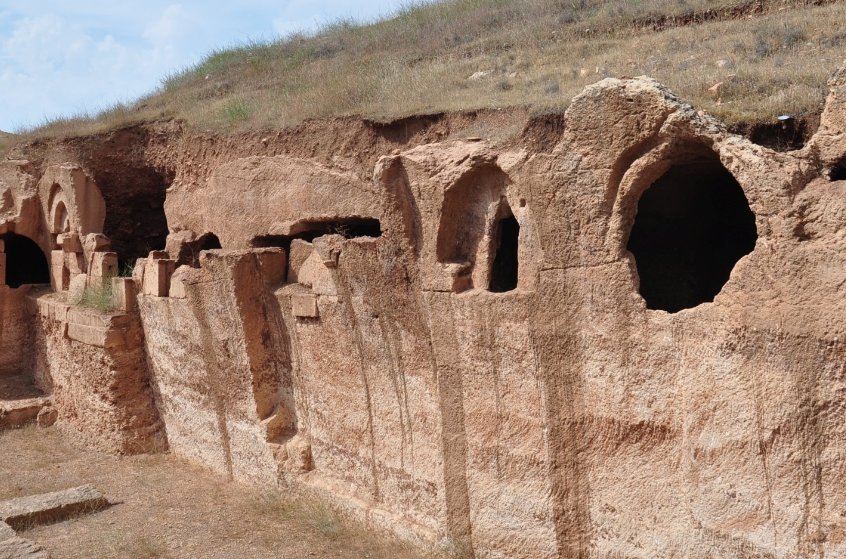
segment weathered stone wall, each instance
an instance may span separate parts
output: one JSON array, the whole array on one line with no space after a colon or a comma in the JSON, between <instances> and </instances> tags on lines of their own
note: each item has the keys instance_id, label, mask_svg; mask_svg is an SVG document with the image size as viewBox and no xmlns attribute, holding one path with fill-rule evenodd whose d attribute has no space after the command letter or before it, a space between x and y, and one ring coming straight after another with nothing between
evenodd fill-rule
<instances>
[{"instance_id":1,"label":"weathered stone wall","mask_svg":"<svg viewBox=\"0 0 846 559\"><path fill-rule=\"evenodd\" d=\"M33 324L31 313L27 298L30 289L27 285L16 289L6 286L0 286L0 376L17 374L28 372L32 360Z\"/></svg>"},{"instance_id":2,"label":"weathered stone wall","mask_svg":"<svg viewBox=\"0 0 846 559\"><path fill-rule=\"evenodd\" d=\"M277 290L290 351L297 434L310 442L313 470L301 480L386 515L397 527L428 539L443 537L468 544L479 557L688 557L765 555L806 557L844 552L844 526L838 515L843 467L836 450L846 444L838 417L844 373L843 324L843 185L820 176L846 152L825 122L825 161L817 161L814 140L801 152L777 154L728 134L718 123L691 110L654 82L605 80L572 102L562 142L548 153L501 152L481 142L456 142L415 148L379 161L374 181L382 190L382 238L346 240L326 237L292 247L291 284ZM753 252L739 261L716 299L677 313L648 309L640 293L635 259L626 247L641 194L670 168L697 160L729 170L753 209L758 237ZM505 204L520 224L519 274L515 291L489 293L495 219ZM224 218L210 230L232 227L231 238L247 239L256 233ZM273 185L241 164L239 183Z\"/></svg>"},{"instance_id":3,"label":"weathered stone wall","mask_svg":"<svg viewBox=\"0 0 846 559\"><path fill-rule=\"evenodd\" d=\"M171 450L240 480L276 485L279 467L270 438L294 420L290 403L290 383L285 347L278 342L282 323L274 316L267 281L284 273L284 257L280 250L228 253L204 253L201 269L181 268L173 283L179 283L178 291L172 284L169 298L144 293L138 297L151 369L151 380L166 428Z\"/></svg>"},{"instance_id":4,"label":"weathered stone wall","mask_svg":"<svg viewBox=\"0 0 846 559\"><path fill-rule=\"evenodd\" d=\"M31 305L37 306L34 352L35 356L34 374L40 385L50 392L59 415L59 423L85 444L110 452L129 454L161 451L166 447L159 414L154 404L148 380L142 330L136 317L123 313L107 313L66 304L60 295L51 294L38 297Z\"/></svg>"},{"instance_id":5,"label":"weathered stone wall","mask_svg":"<svg viewBox=\"0 0 846 559\"><path fill-rule=\"evenodd\" d=\"M842 420L846 387L846 181L831 179L846 160L842 78L837 76L819 131L800 152L777 153L729 134L719 122L697 112L650 79L603 80L573 100L559 142L540 151L476 141L448 141L385 154L368 183L345 167L342 153L334 166L290 156L245 157L196 172L178 171L165 205L171 235L167 252L153 252L135 268L143 336L129 315L94 315L39 297L38 378L52 380L60 422L76 427L96 444L124 451L152 406L138 395L153 393L172 451L237 479L267 486L290 484L320 490L345 507L410 539L490 558L806 558L846 556L846 429ZM713 296L669 313L645 299L643 265L628 248L644 192L668 176L679 189L714 172L739 190L757 235ZM192 251L211 232L224 246L178 267L188 242ZM378 219L378 234L345 231L352 218ZM500 267L507 223L514 237L513 266ZM701 255L683 249L657 256L695 262ZM279 248L244 250L261 240ZM716 229L726 225L717 207Z\"/></svg>"},{"instance_id":6,"label":"weathered stone wall","mask_svg":"<svg viewBox=\"0 0 846 559\"><path fill-rule=\"evenodd\" d=\"M294 387L301 432L311 445L313 471L306 480L310 485L368 505L370 514L378 523L393 525L407 537L433 541L447 520L447 491L443 476L444 446L439 380L435 370L430 337L419 295L408 281L407 263L382 239L358 239L347 242L335 236L326 243L315 242L314 255L340 250L339 261L327 267L321 261L313 271L299 270L300 284L291 284L276 291L292 347ZM316 302L315 313L303 312L303 299Z\"/></svg>"}]
</instances>

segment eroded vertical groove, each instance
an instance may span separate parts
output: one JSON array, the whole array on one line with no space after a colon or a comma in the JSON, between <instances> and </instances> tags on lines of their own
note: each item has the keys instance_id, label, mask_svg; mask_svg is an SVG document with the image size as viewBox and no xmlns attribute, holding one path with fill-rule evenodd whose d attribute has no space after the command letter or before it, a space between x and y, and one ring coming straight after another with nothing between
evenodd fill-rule
<instances>
[{"instance_id":1,"label":"eroded vertical groove","mask_svg":"<svg viewBox=\"0 0 846 559\"><path fill-rule=\"evenodd\" d=\"M577 410L581 409L581 346L575 337L574 320L561 324L561 317L556 314L547 320L541 319L534 323L531 339L539 368L538 375L542 380L548 432L547 439L548 469L551 505L559 559L587 559L590 553L591 525L589 509L590 501L589 489L581 456L585 435L582 430L591 428L590 424L578 420ZM537 299L536 316L542 317L557 308L561 308L561 302L555 302L552 297L564 298L562 294L552 288Z\"/></svg>"},{"instance_id":2,"label":"eroded vertical groove","mask_svg":"<svg viewBox=\"0 0 846 559\"><path fill-rule=\"evenodd\" d=\"M349 324L352 330L359 359L360 378L364 391L368 421L367 427L370 438L370 465L373 496L376 501L381 501L381 494L378 476L376 445L374 429L374 420L372 398L367 371L367 361L364 354L364 340L352 301L352 292L344 272L343 272L340 263L337 268L333 269L333 277L340 293L340 298Z\"/></svg>"},{"instance_id":3,"label":"eroded vertical groove","mask_svg":"<svg viewBox=\"0 0 846 559\"><path fill-rule=\"evenodd\" d=\"M220 393L220 387L225 386L225 373L221 370L218 358L218 345L213 338L209 315L210 311L210 300L205 297L203 287L208 288L213 286L218 289L223 289L223 279L200 285L194 284L188 284L186 288L189 298L190 305L198 326L203 353L202 358L207 374L209 394L211 399L218 429L220 433L223 454L227 476L233 479L233 468L231 440L227 424L227 404L224 395Z\"/></svg>"},{"instance_id":4,"label":"eroded vertical groove","mask_svg":"<svg viewBox=\"0 0 846 559\"><path fill-rule=\"evenodd\" d=\"M467 470L467 440L465 423L463 382L461 370L453 364L438 359L438 349L445 355L455 356L459 355L455 334L454 313L451 296L432 293L433 298L447 297L446 308L437 308L439 301L433 299L427 309L426 318L433 371L436 377L439 409L441 417L444 472L444 485L448 535L457 544L466 546L466 551L473 557L474 550ZM433 306L434 312L444 319L439 329L447 341L442 348L438 348L432 327Z\"/></svg>"}]
</instances>

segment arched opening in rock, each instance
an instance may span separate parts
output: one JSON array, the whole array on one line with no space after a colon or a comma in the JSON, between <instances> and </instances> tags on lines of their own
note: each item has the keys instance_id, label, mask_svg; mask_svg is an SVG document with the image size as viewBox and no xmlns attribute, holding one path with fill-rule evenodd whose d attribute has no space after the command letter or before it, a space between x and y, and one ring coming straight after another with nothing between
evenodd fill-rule
<instances>
[{"instance_id":1,"label":"arched opening in rock","mask_svg":"<svg viewBox=\"0 0 846 559\"><path fill-rule=\"evenodd\" d=\"M493 244L495 254L491 268L489 288L490 292L507 292L517 288L519 267L518 260L518 253L520 226L507 204L504 209L507 213L497 221L494 229Z\"/></svg>"},{"instance_id":2,"label":"arched opening in rock","mask_svg":"<svg viewBox=\"0 0 846 559\"><path fill-rule=\"evenodd\" d=\"M436 243L436 258L450 276L452 291L457 293L476 288L489 289L493 291L507 291L512 281L510 267L516 275L516 246L511 246L515 234L514 223L502 223L513 214L505 199L505 191L508 184L508 176L493 164L471 170L445 191ZM515 258L510 258L507 253L511 247L515 251ZM499 254L499 262L494 262ZM501 247L505 251L500 255Z\"/></svg>"},{"instance_id":3,"label":"arched opening in rock","mask_svg":"<svg viewBox=\"0 0 846 559\"><path fill-rule=\"evenodd\" d=\"M12 233L8 233L0 236L5 245L6 261L6 284L11 287L16 288L26 284L49 284L50 280L48 264L45 254L33 240L25 236Z\"/></svg>"},{"instance_id":4,"label":"arched opening in rock","mask_svg":"<svg viewBox=\"0 0 846 559\"><path fill-rule=\"evenodd\" d=\"M254 237L250 244L255 248L262 248L275 247L289 250L292 239L300 239L311 242L316 238L324 235L337 234L347 239L366 237L376 238L381 237L382 233L380 221L374 218L359 217L305 220L298 222L291 227L291 235L263 235Z\"/></svg>"},{"instance_id":5,"label":"arched opening in rock","mask_svg":"<svg viewBox=\"0 0 846 559\"><path fill-rule=\"evenodd\" d=\"M222 249L221 243L218 237L213 233L206 233L200 237L197 249L198 253L205 250L209 250Z\"/></svg>"},{"instance_id":6,"label":"arched opening in rock","mask_svg":"<svg viewBox=\"0 0 846 559\"><path fill-rule=\"evenodd\" d=\"M832 181L837 181L846 180L846 158L838 162L832 169L829 175L829 179Z\"/></svg>"},{"instance_id":7,"label":"arched opening in rock","mask_svg":"<svg viewBox=\"0 0 846 559\"><path fill-rule=\"evenodd\" d=\"M194 241L185 242L181 245L177 261L177 265L187 265L196 268L200 266L199 260L201 251L208 250L221 249L222 246L218 237L213 233L209 232L199 236Z\"/></svg>"},{"instance_id":8,"label":"arched opening in rock","mask_svg":"<svg viewBox=\"0 0 846 559\"><path fill-rule=\"evenodd\" d=\"M63 201L59 201L56 206L53 217L53 224L52 231L56 234L68 232L70 230L69 219L69 215L65 204Z\"/></svg>"},{"instance_id":9,"label":"arched opening in rock","mask_svg":"<svg viewBox=\"0 0 846 559\"><path fill-rule=\"evenodd\" d=\"M738 260L753 250L757 239L755 218L742 189L735 178L712 156L707 159L673 166L644 192L640 199L636 217L627 248L634 255L640 280L640 292L649 308L675 312L712 301L728 280L731 272Z\"/></svg>"}]
</instances>

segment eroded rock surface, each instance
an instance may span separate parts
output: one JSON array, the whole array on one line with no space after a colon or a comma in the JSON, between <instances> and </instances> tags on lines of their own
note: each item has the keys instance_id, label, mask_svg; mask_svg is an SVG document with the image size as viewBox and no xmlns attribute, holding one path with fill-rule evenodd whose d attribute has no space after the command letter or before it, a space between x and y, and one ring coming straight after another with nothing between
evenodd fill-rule
<instances>
[{"instance_id":1,"label":"eroded rock surface","mask_svg":"<svg viewBox=\"0 0 846 559\"><path fill-rule=\"evenodd\" d=\"M356 142L326 139L336 154L310 144L310 153L249 153L191 149L177 157L165 134L151 139L144 156L158 177L172 177L163 202L169 238L138 261L129 230L145 230L145 240L164 236L129 223L114 246L106 235L120 176L72 163L55 166L56 155L44 154L45 171L23 161L0 166L7 230L30 237L49 258L52 294L25 285L0 289L3 327L28 344L1 347L0 363L26 363L41 388L52 394L59 424L89 444L124 452L170 451L239 480L268 487L291 485L319 492L346 510L423 546L489 558L813 558L846 556L846 429L842 420L846 385L846 104L842 73L835 77L819 131L800 151L778 153L741 139L649 78L602 80L574 99L555 142L517 141L502 146L476 139L402 143L383 135L400 148L362 155ZM108 285L118 294L114 309L79 311L82 293ZM133 279L110 278L119 263L134 265ZM67 204L57 203L54 178Z\"/></svg>"},{"instance_id":2,"label":"eroded rock surface","mask_svg":"<svg viewBox=\"0 0 846 559\"><path fill-rule=\"evenodd\" d=\"M27 496L0 502L0 520L7 525L21 529L31 528L35 525L63 520L82 514L94 512L106 508L109 504L103 495L92 485L85 485L65 490L44 494Z\"/></svg>"}]
</instances>

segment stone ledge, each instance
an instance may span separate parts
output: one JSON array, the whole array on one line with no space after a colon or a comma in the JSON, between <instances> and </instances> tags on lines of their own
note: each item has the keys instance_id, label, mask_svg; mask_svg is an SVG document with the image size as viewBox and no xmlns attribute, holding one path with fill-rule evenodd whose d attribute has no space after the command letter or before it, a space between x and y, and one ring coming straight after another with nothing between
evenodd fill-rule
<instances>
[{"instance_id":1,"label":"stone ledge","mask_svg":"<svg viewBox=\"0 0 846 559\"><path fill-rule=\"evenodd\" d=\"M310 294L295 294L291 295L292 312L294 316L305 318L319 318L319 311L317 301L317 295L309 293Z\"/></svg>"},{"instance_id":2,"label":"stone ledge","mask_svg":"<svg viewBox=\"0 0 846 559\"><path fill-rule=\"evenodd\" d=\"M106 498L91 484L52 493L28 496L0 502L0 520L17 530L23 529L36 525L61 521L77 515L98 511L110 506Z\"/></svg>"},{"instance_id":3,"label":"stone ledge","mask_svg":"<svg viewBox=\"0 0 846 559\"><path fill-rule=\"evenodd\" d=\"M80 342L91 346L109 348L126 346L126 338L124 329L115 329L106 327L91 326L70 322L67 328L67 337L72 340Z\"/></svg>"},{"instance_id":4,"label":"stone ledge","mask_svg":"<svg viewBox=\"0 0 846 559\"><path fill-rule=\"evenodd\" d=\"M88 309L76 307L71 307L68 312L67 319L69 323L86 326L111 328L128 326L131 320L129 314L117 313L104 313Z\"/></svg>"},{"instance_id":5,"label":"stone ledge","mask_svg":"<svg viewBox=\"0 0 846 559\"><path fill-rule=\"evenodd\" d=\"M42 410L51 406L51 398L48 396L20 400L0 401L0 430L19 427L36 421L39 414Z\"/></svg>"},{"instance_id":6,"label":"stone ledge","mask_svg":"<svg viewBox=\"0 0 846 559\"><path fill-rule=\"evenodd\" d=\"M66 322L70 305L62 301L61 301L47 297L39 297L36 300L41 316L59 322Z\"/></svg>"}]
</instances>

